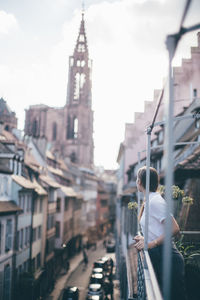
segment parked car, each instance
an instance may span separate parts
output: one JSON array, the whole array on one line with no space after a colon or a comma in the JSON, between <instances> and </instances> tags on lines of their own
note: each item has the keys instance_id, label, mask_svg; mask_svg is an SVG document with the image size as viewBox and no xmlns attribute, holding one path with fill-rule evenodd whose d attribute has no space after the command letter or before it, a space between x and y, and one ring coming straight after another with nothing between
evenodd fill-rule
<instances>
[{"instance_id":1,"label":"parked car","mask_svg":"<svg viewBox=\"0 0 200 300\"><path fill-rule=\"evenodd\" d=\"M89 284L87 297L89 297L89 298L94 295L96 295L100 297L100 299L103 299L104 295L104 292L101 284L96 284L97 283L93 284Z\"/></svg>"},{"instance_id":2,"label":"parked car","mask_svg":"<svg viewBox=\"0 0 200 300\"><path fill-rule=\"evenodd\" d=\"M100 274L98 273L103 274L103 268L93 268L92 270L92 274L97 274L95 273Z\"/></svg>"},{"instance_id":3,"label":"parked car","mask_svg":"<svg viewBox=\"0 0 200 300\"><path fill-rule=\"evenodd\" d=\"M102 268L104 271L106 268L106 262L104 260L100 259L98 260L93 263L93 268Z\"/></svg>"},{"instance_id":4,"label":"parked car","mask_svg":"<svg viewBox=\"0 0 200 300\"><path fill-rule=\"evenodd\" d=\"M79 298L79 289L75 286L69 286L65 288L63 292L62 300L78 300Z\"/></svg>"},{"instance_id":5,"label":"parked car","mask_svg":"<svg viewBox=\"0 0 200 300\"><path fill-rule=\"evenodd\" d=\"M87 295L86 300L103 300L103 296L97 295Z\"/></svg>"},{"instance_id":6,"label":"parked car","mask_svg":"<svg viewBox=\"0 0 200 300\"><path fill-rule=\"evenodd\" d=\"M102 273L95 273L91 275L90 280L90 284L91 284L95 283L103 285L104 278Z\"/></svg>"}]
</instances>

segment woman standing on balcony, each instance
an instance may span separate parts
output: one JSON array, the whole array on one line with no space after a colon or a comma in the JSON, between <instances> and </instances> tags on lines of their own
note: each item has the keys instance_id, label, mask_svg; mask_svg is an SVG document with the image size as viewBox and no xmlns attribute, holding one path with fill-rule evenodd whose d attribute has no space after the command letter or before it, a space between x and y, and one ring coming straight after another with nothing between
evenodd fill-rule
<instances>
[{"instance_id":1,"label":"woman standing on balcony","mask_svg":"<svg viewBox=\"0 0 200 300\"><path fill-rule=\"evenodd\" d=\"M166 203L165 201L157 190L159 183L159 177L157 172L154 168L150 168L149 203L149 211L148 246L148 250L154 270L156 274L157 279L162 291L162 267L163 253L164 231L164 223L166 216ZM186 300L186 297L184 285L184 261L182 256L173 243L172 244L172 264L171 287L171 300ZM137 181L136 181L138 190L145 195L146 191L146 167L143 167L138 170L137 177ZM142 207L139 215L139 219L143 234L145 231L145 202ZM144 237L139 235L134 237L135 242L136 240L135 246L137 250L142 250L144 247ZM176 221L172 215L172 235L176 235L179 231L179 227Z\"/></svg>"}]
</instances>

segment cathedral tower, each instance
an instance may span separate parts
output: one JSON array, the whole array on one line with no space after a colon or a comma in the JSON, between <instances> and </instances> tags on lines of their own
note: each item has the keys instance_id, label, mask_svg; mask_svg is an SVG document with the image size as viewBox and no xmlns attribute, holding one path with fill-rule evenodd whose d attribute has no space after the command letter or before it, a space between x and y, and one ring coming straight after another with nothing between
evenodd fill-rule
<instances>
[{"instance_id":1,"label":"cathedral tower","mask_svg":"<svg viewBox=\"0 0 200 300\"><path fill-rule=\"evenodd\" d=\"M79 33L73 55L69 59L69 70L67 94L66 111L67 112L66 137L67 142L66 149L66 154L71 157L71 160L85 166L91 167L93 164L93 113L91 105L92 104L91 89L91 82L92 62L89 57L85 27L84 14L82 11L82 18Z\"/></svg>"},{"instance_id":2,"label":"cathedral tower","mask_svg":"<svg viewBox=\"0 0 200 300\"><path fill-rule=\"evenodd\" d=\"M69 59L69 71L67 93L67 100L65 106L60 108L51 107L42 104L30 106L26 111L25 130L25 135L32 136L37 140L44 138L48 141L52 151L56 151L58 153L64 158L70 158L72 162L76 163L83 166L91 168L93 165L93 113L91 105L91 80L92 62L89 58L86 33L85 32L85 27L84 14L82 11L82 18L77 40L73 55Z\"/></svg>"}]
</instances>

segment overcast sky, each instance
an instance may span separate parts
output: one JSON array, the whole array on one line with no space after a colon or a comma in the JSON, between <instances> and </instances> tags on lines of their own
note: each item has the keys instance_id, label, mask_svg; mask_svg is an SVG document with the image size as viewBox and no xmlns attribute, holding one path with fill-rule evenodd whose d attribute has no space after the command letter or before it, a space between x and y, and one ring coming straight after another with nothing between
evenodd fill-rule
<instances>
[{"instance_id":1,"label":"overcast sky","mask_svg":"<svg viewBox=\"0 0 200 300\"><path fill-rule=\"evenodd\" d=\"M110 168L118 167L116 161L120 143L124 138L125 123L132 123L134 119L134 112L143 110L143 104L145 100L152 100L154 89L162 88L163 79L167 73L167 53L165 45L166 34L177 32L186 0L85 0L85 18L90 58L93 60L93 91L95 164ZM65 105L66 99L68 64L68 58L73 52L79 29L81 17L81 0L0 0L0 96L6 100L11 109L17 113L19 129L24 129L24 111L29 105L42 103L51 106L61 107ZM197 31L186 35L181 41L174 62L177 66L181 64L181 58L190 57L190 47L197 45ZM200 19L200 0L193 0L185 25L190 25L198 23Z\"/></svg>"}]
</instances>

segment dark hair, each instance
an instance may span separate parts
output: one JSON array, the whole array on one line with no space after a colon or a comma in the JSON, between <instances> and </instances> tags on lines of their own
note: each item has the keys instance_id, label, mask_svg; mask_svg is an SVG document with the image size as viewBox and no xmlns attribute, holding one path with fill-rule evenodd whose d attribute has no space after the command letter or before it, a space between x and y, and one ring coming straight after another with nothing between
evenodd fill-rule
<instances>
[{"instance_id":1,"label":"dark hair","mask_svg":"<svg viewBox=\"0 0 200 300\"><path fill-rule=\"evenodd\" d=\"M157 189L159 184L159 177L156 169L151 167L150 168L150 183L149 188L150 192L156 192ZM137 174L139 179L140 179L141 183L141 186L142 184L143 188L146 188L146 166L143 167L139 169Z\"/></svg>"}]
</instances>

